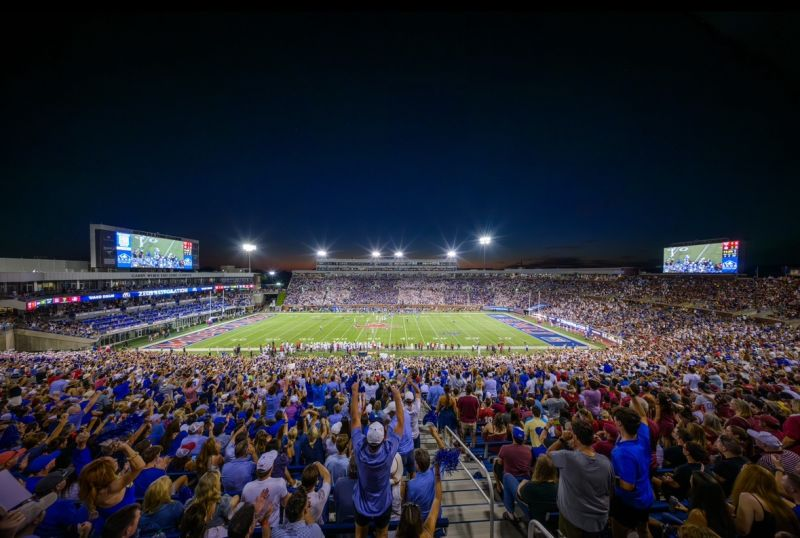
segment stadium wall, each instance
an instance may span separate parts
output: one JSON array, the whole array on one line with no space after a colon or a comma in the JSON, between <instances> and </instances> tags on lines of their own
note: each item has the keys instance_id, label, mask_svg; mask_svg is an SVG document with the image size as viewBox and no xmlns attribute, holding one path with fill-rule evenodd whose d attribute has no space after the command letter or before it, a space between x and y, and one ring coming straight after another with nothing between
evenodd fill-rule
<instances>
[{"instance_id":1,"label":"stadium wall","mask_svg":"<svg viewBox=\"0 0 800 538\"><path fill-rule=\"evenodd\" d=\"M18 351L27 351L31 352L42 351L56 351L77 350L90 349L96 341L91 339L49 333L24 329L14 329L11 341L11 346L6 349L14 349ZM6 344L8 346L8 337L5 338Z\"/></svg>"},{"instance_id":2,"label":"stadium wall","mask_svg":"<svg viewBox=\"0 0 800 538\"><path fill-rule=\"evenodd\" d=\"M0 331L0 351L13 350L14 348L14 329L4 329Z\"/></svg>"}]
</instances>

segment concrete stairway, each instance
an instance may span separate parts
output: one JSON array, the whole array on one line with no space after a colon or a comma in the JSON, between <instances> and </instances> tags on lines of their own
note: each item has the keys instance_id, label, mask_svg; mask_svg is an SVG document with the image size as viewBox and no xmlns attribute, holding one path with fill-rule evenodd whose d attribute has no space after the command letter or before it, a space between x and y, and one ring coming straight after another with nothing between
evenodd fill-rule
<instances>
[{"instance_id":1,"label":"concrete stairway","mask_svg":"<svg viewBox=\"0 0 800 538\"><path fill-rule=\"evenodd\" d=\"M486 538L490 536L489 510L487 501L480 493L477 487L466 471L460 470L451 474L444 475L442 482L443 489L442 510L441 516L449 519L448 537ZM503 507L502 502L493 502L495 521L494 537L515 537L524 536L523 531L502 519ZM435 441L426 427L420 426L421 446L429 451L432 461L438 448ZM485 479L488 472L485 468L479 466L470 459L462 456L462 461L472 475L480 471L482 478L476 480L486 493L487 486ZM447 443L447 437L442 437Z\"/></svg>"}]
</instances>

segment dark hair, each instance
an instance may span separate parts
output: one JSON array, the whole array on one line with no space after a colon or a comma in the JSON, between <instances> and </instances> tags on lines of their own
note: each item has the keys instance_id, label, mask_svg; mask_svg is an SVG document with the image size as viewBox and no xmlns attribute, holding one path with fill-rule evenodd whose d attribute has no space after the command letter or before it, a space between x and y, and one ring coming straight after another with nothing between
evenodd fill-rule
<instances>
[{"instance_id":1,"label":"dark hair","mask_svg":"<svg viewBox=\"0 0 800 538\"><path fill-rule=\"evenodd\" d=\"M143 461L148 464L154 461L161 453L162 447L158 445L154 445L147 448L141 454Z\"/></svg>"},{"instance_id":2,"label":"dark hair","mask_svg":"<svg viewBox=\"0 0 800 538\"><path fill-rule=\"evenodd\" d=\"M355 454L353 454L350 459L348 467L348 477L353 480L356 480L358 477L358 468L357 463L355 458Z\"/></svg>"},{"instance_id":3,"label":"dark hair","mask_svg":"<svg viewBox=\"0 0 800 538\"><path fill-rule=\"evenodd\" d=\"M637 432L641 423L641 418L639 414L631 408L625 407L617 407L613 413L614 418L620 422L623 428L628 435L636 435Z\"/></svg>"},{"instance_id":4,"label":"dark hair","mask_svg":"<svg viewBox=\"0 0 800 538\"><path fill-rule=\"evenodd\" d=\"M141 512L141 506L137 503L126 506L116 512L107 519L104 525L102 533L102 538L118 538L123 535L124 531L134 523L137 512Z\"/></svg>"},{"instance_id":5,"label":"dark hair","mask_svg":"<svg viewBox=\"0 0 800 538\"><path fill-rule=\"evenodd\" d=\"M235 457L238 458L242 457L246 455L249 444L247 439L245 439L236 443L235 448Z\"/></svg>"},{"instance_id":6,"label":"dark hair","mask_svg":"<svg viewBox=\"0 0 800 538\"><path fill-rule=\"evenodd\" d=\"M695 442L690 442L684 445L686 450L693 460L699 462L703 462L707 460L708 454L704 447L699 444Z\"/></svg>"},{"instance_id":7,"label":"dark hair","mask_svg":"<svg viewBox=\"0 0 800 538\"><path fill-rule=\"evenodd\" d=\"M424 472L428 470L430 466L430 455L426 449L419 448L414 450L414 458L416 465L420 472Z\"/></svg>"},{"instance_id":8,"label":"dark hair","mask_svg":"<svg viewBox=\"0 0 800 538\"><path fill-rule=\"evenodd\" d=\"M743 452L743 448L739 442L736 437L726 434L721 434L718 439L724 450L731 453L735 456L741 456Z\"/></svg>"},{"instance_id":9,"label":"dark hair","mask_svg":"<svg viewBox=\"0 0 800 538\"><path fill-rule=\"evenodd\" d=\"M308 501L307 494L303 488L298 488L289 498L285 507L285 515L289 523L297 522L302 516Z\"/></svg>"},{"instance_id":10,"label":"dark hair","mask_svg":"<svg viewBox=\"0 0 800 538\"><path fill-rule=\"evenodd\" d=\"M301 479L302 486L308 493L314 490L320 477L320 473L316 465L313 463L308 465L304 468L302 472Z\"/></svg>"},{"instance_id":11,"label":"dark hair","mask_svg":"<svg viewBox=\"0 0 800 538\"><path fill-rule=\"evenodd\" d=\"M206 528L206 507L205 503L192 503L184 512L180 522L179 529L180 529L182 538L202 538Z\"/></svg>"},{"instance_id":12,"label":"dark hair","mask_svg":"<svg viewBox=\"0 0 800 538\"><path fill-rule=\"evenodd\" d=\"M727 506L726 495L718 481L710 474L704 472L694 471L691 477L691 485L688 495L689 502L693 509L698 509L704 512L708 527L723 537L736 535L734 524Z\"/></svg>"},{"instance_id":13,"label":"dark hair","mask_svg":"<svg viewBox=\"0 0 800 538\"><path fill-rule=\"evenodd\" d=\"M344 454L347 449L350 440L347 435L338 434L335 441L337 451L340 454Z\"/></svg>"},{"instance_id":14,"label":"dark hair","mask_svg":"<svg viewBox=\"0 0 800 538\"><path fill-rule=\"evenodd\" d=\"M395 534L396 538L417 538L422 535L423 526L422 515L418 505L411 503L407 503L403 506L397 530Z\"/></svg>"},{"instance_id":15,"label":"dark hair","mask_svg":"<svg viewBox=\"0 0 800 538\"><path fill-rule=\"evenodd\" d=\"M594 432L592 424L590 422L579 419L571 422L573 434L582 445L587 446L591 446L594 439Z\"/></svg>"},{"instance_id":16,"label":"dark hair","mask_svg":"<svg viewBox=\"0 0 800 538\"><path fill-rule=\"evenodd\" d=\"M247 538L250 534L250 530L253 524L255 516L255 509L252 503L244 503L231 518L227 528L229 538Z\"/></svg>"}]
</instances>

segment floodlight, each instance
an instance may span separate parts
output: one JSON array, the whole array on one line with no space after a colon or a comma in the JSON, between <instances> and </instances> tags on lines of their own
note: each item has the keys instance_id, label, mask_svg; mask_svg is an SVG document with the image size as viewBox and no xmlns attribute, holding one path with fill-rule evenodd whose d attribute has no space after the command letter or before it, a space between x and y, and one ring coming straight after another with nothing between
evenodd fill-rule
<instances>
[{"instance_id":1,"label":"floodlight","mask_svg":"<svg viewBox=\"0 0 800 538\"><path fill-rule=\"evenodd\" d=\"M246 243L242 245L242 249L246 252L252 252L256 250L256 246L252 244Z\"/></svg>"},{"instance_id":2,"label":"floodlight","mask_svg":"<svg viewBox=\"0 0 800 538\"><path fill-rule=\"evenodd\" d=\"M394 256L397 258L402 258L404 254L403 253L402 251L398 250L399 251L395 251Z\"/></svg>"},{"instance_id":3,"label":"floodlight","mask_svg":"<svg viewBox=\"0 0 800 538\"><path fill-rule=\"evenodd\" d=\"M374 250L371 252L371 256L374 258L379 258L381 255L380 251L376 250Z\"/></svg>"},{"instance_id":4,"label":"floodlight","mask_svg":"<svg viewBox=\"0 0 800 538\"><path fill-rule=\"evenodd\" d=\"M275 276L276 272L273 270L271 270L268 272L269 276Z\"/></svg>"},{"instance_id":5,"label":"floodlight","mask_svg":"<svg viewBox=\"0 0 800 538\"><path fill-rule=\"evenodd\" d=\"M491 237L487 235L482 235L484 236L480 236L479 241L480 244L483 245L487 245L491 243Z\"/></svg>"},{"instance_id":6,"label":"floodlight","mask_svg":"<svg viewBox=\"0 0 800 538\"><path fill-rule=\"evenodd\" d=\"M457 254L456 251L451 249L452 250L448 250L447 255L448 258L456 258Z\"/></svg>"},{"instance_id":7,"label":"floodlight","mask_svg":"<svg viewBox=\"0 0 800 538\"><path fill-rule=\"evenodd\" d=\"M323 258L327 256L327 251L322 249L318 250L317 250L316 254L318 258Z\"/></svg>"}]
</instances>

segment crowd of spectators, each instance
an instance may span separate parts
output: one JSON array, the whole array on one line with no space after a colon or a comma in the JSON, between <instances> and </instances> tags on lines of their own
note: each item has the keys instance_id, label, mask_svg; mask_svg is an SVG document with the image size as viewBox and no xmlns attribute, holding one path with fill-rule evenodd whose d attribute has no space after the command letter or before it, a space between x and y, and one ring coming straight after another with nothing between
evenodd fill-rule
<instances>
[{"instance_id":1,"label":"crowd of spectators","mask_svg":"<svg viewBox=\"0 0 800 538\"><path fill-rule=\"evenodd\" d=\"M9 535L94 536L249 536L257 525L265 536L318 536L333 523L351 523L359 536L372 524L381 537L390 525L398 536L432 536L438 519L441 487L437 468L419 440L427 428L440 444L439 431L455 431L490 460L497 497L509 522L558 512L558 529L567 537L607 531L615 535L668 533L672 525L684 536L800 536L800 376L800 332L786 325L763 323L701 311L609 301L601 312L575 306L574 315L599 316L591 321L626 333L622 344L604 349L558 349L534 353L426 355L424 350L385 357L269 349L254 356L228 358L167 352L113 351L109 352L3 353L0 404L0 462L34 494L35 502L2 515L0 525Z\"/></svg>"},{"instance_id":2,"label":"crowd of spectators","mask_svg":"<svg viewBox=\"0 0 800 538\"><path fill-rule=\"evenodd\" d=\"M743 312L769 314L777 318L790 319L800 318L800 279L791 277L773 278L759 278L716 276L622 276L588 275L571 276L498 274L474 275L394 276L364 275L352 276L306 273L297 273L289 283L285 305L290 306L321 307L364 305L420 306L465 305L497 306L523 309L540 301L547 304L559 304L568 299L596 297L642 301L715 310L732 313Z\"/></svg>"},{"instance_id":3,"label":"crowd of spectators","mask_svg":"<svg viewBox=\"0 0 800 538\"><path fill-rule=\"evenodd\" d=\"M223 302L221 296L214 296L213 300L195 295L186 295L158 302L138 300L118 301L100 304L87 303L76 305L67 305L61 308L44 307L23 315L5 317L6 323L15 327L85 338L97 338L110 332L135 327L151 325L174 319L222 312ZM224 301L225 309L247 308L252 305L252 294L239 292L226 294Z\"/></svg>"}]
</instances>

